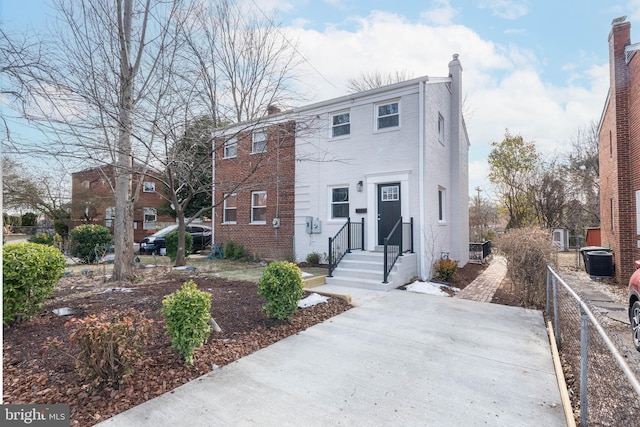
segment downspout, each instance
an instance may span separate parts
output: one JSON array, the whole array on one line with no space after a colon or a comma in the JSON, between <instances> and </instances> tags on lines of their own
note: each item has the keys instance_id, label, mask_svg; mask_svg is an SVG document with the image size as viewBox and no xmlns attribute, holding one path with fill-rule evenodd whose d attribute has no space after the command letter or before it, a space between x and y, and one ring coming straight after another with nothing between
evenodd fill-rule
<instances>
[{"instance_id":1,"label":"downspout","mask_svg":"<svg viewBox=\"0 0 640 427\"><path fill-rule=\"evenodd\" d=\"M212 186L211 190L212 194L211 223L211 241L212 249L216 245L215 232L215 204L216 204L215 200L216 193L215 195L216 178L215 174L216 166L215 161L216 163L215 146L216 143L215 132L212 136L212 144L211 142L212 150Z\"/></svg>"},{"instance_id":2,"label":"downspout","mask_svg":"<svg viewBox=\"0 0 640 427\"><path fill-rule=\"evenodd\" d=\"M420 80L419 85L419 216L419 234L418 243L419 275L422 281L427 281L424 248L425 228L425 213L426 209L425 204L424 186L425 168L425 116L425 82Z\"/></svg>"}]
</instances>

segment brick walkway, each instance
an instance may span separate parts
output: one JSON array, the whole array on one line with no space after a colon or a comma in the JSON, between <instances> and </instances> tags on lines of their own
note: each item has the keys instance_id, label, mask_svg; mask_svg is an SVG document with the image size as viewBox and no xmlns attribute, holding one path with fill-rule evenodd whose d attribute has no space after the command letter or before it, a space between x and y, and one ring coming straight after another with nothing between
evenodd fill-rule
<instances>
[{"instance_id":1,"label":"brick walkway","mask_svg":"<svg viewBox=\"0 0 640 427\"><path fill-rule=\"evenodd\" d=\"M494 255L490 260L490 264L480 276L479 276L471 283L459 292L455 297L483 302L491 302L493 296L506 274L506 261L503 257Z\"/></svg>"}]
</instances>

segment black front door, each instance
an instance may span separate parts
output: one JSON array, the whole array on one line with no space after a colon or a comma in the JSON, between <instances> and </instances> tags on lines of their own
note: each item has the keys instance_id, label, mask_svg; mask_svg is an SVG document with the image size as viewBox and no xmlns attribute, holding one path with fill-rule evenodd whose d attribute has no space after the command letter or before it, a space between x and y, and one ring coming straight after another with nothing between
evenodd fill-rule
<instances>
[{"instance_id":1,"label":"black front door","mask_svg":"<svg viewBox=\"0 0 640 427\"><path fill-rule=\"evenodd\" d=\"M380 184L378 187L378 245L384 245L384 238L388 236L393 227L401 216L400 183L391 183L389 184Z\"/></svg>"}]
</instances>

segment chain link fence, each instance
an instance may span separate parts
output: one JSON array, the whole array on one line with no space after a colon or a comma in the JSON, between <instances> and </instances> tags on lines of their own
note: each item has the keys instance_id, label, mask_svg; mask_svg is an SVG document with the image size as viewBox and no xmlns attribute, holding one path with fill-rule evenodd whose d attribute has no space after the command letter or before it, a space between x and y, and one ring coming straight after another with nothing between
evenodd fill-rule
<instances>
[{"instance_id":1,"label":"chain link fence","mask_svg":"<svg viewBox=\"0 0 640 427\"><path fill-rule=\"evenodd\" d=\"M579 275L559 274L549 266L547 272L547 301L546 314L554 329L576 422L583 426L640 426L640 384L637 379L640 373L640 359L635 348L630 348L621 337L621 332L625 331L630 335L630 329L615 325L603 315L602 309L594 306L588 299L583 296L576 281L581 279Z\"/></svg>"}]
</instances>

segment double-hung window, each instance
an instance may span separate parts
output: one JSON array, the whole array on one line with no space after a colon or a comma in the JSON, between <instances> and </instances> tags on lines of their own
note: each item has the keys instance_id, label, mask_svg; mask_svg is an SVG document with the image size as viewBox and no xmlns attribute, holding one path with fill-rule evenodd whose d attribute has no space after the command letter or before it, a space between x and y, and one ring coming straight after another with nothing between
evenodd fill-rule
<instances>
[{"instance_id":1,"label":"double-hung window","mask_svg":"<svg viewBox=\"0 0 640 427\"><path fill-rule=\"evenodd\" d=\"M332 137L346 136L350 134L350 112L344 112L342 113L336 114L332 116Z\"/></svg>"},{"instance_id":2,"label":"double-hung window","mask_svg":"<svg viewBox=\"0 0 640 427\"><path fill-rule=\"evenodd\" d=\"M237 219L237 203L236 194L231 194L225 195L223 206L223 223L230 224L235 224Z\"/></svg>"},{"instance_id":3,"label":"double-hung window","mask_svg":"<svg viewBox=\"0 0 640 427\"><path fill-rule=\"evenodd\" d=\"M380 104L376 105L376 129L378 130L387 128L398 127L399 125L399 102L395 101L390 103Z\"/></svg>"},{"instance_id":4,"label":"double-hung window","mask_svg":"<svg viewBox=\"0 0 640 427\"><path fill-rule=\"evenodd\" d=\"M337 187L331 189L331 219L345 218L349 217L349 187Z\"/></svg>"},{"instance_id":5,"label":"double-hung window","mask_svg":"<svg viewBox=\"0 0 640 427\"><path fill-rule=\"evenodd\" d=\"M265 130L253 132L252 137L252 154L258 153L262 153L266 152L267 148L267 134Z\"/></svg>"},{"instance_id":6,"label":"double-hung window","mask_svg":"<svg viewBox=\"0 0 640 427\"><path fill-rule=\"evenodd\" d=\"M256 224L266 224L266 211L267 195L266 191L258 191L252 192L251 199L251 223Z\"/></svg>"},{"instance_id":7,"label":"double-hung window","mask_svg":"<svg viewBox=\"0 0 640 427\"><path fill-rule=\"evenodd\" d=\"M144 208L144 212L143 227L144 230L151 230L156 228L156 224L155 223L157 219L157 210L154 208Z\"/></svg>"},{"instance_id":8,"label":"double-hung window","mask_svg":"<svg viewBox=\"0 0 640 427\"><path fill-rule=\"evenodd\" d=\"M143 192L147 193L151 193L155 192L155 182L153 182L145 181L143 184Z\"/></svg>"},{"instance_id":9,"label":"double-hung window","mask_svg":"<svg viewBox=\"0 0 640 427\"><path fill-rule=\"evenodd\" d=\"M226 158L232 158L237 156L238 142L237 138L235 137L234 137L225 142L224 147L224 153L223 157Z\"/></svg>"}]
</instances>

